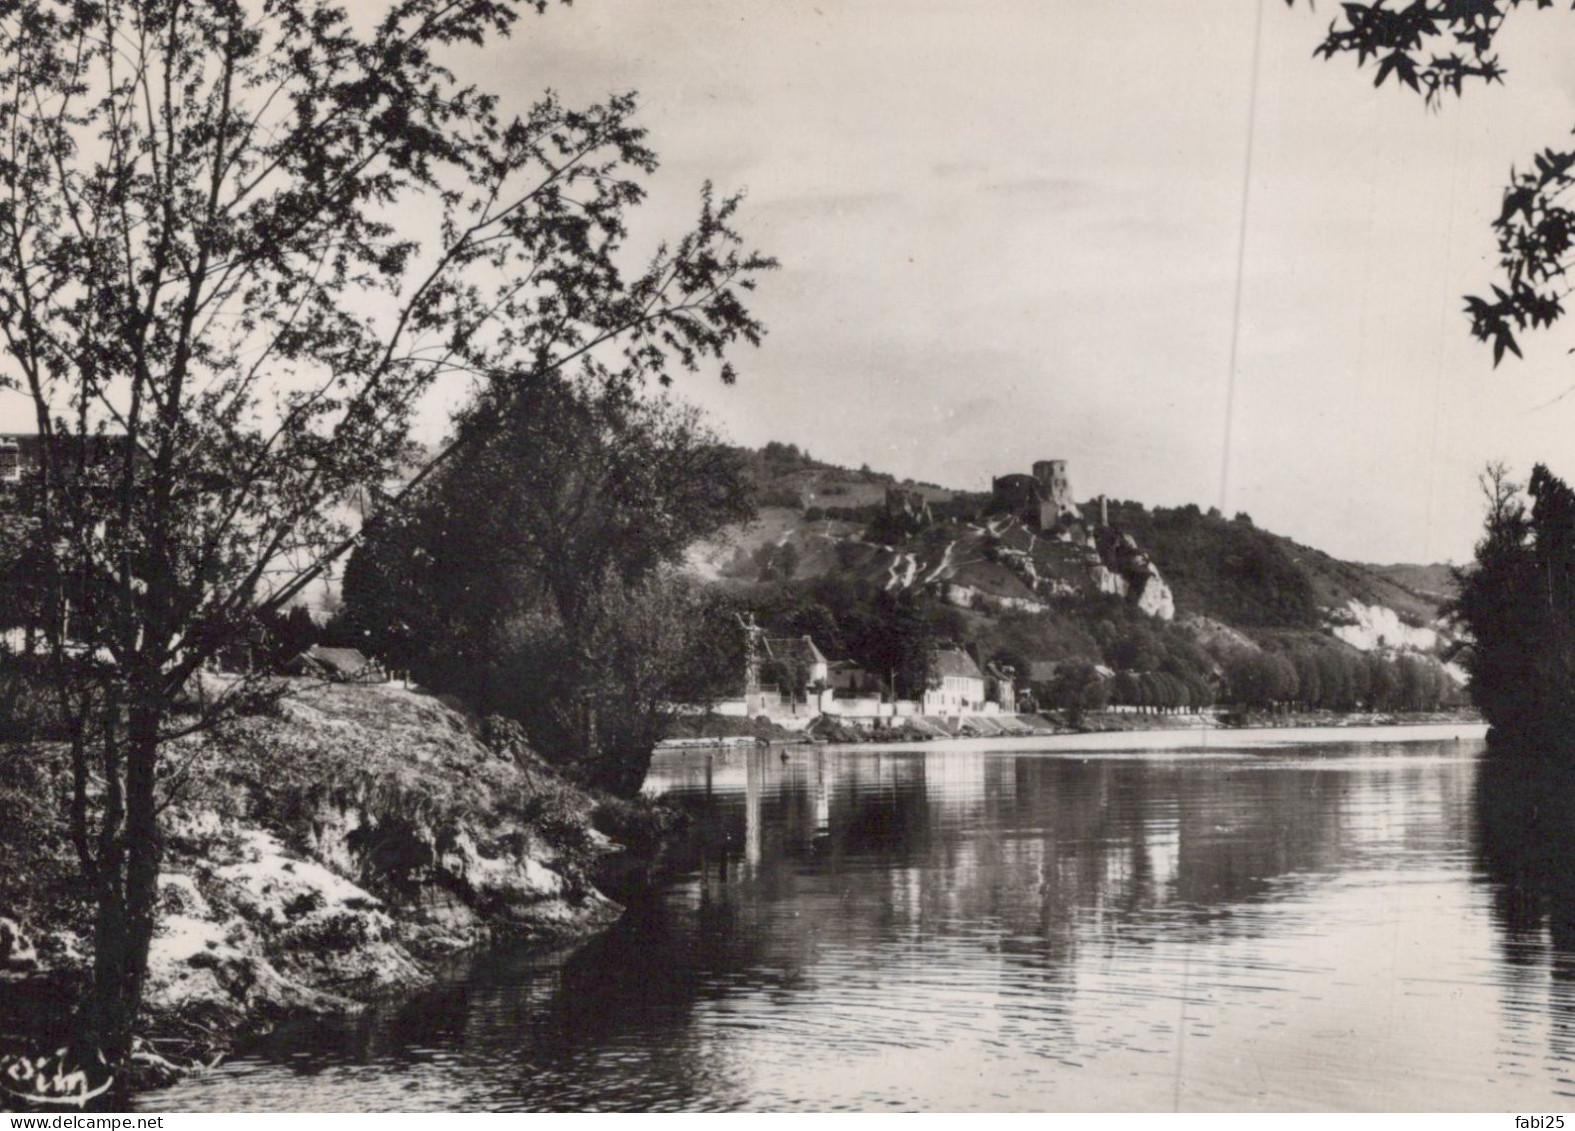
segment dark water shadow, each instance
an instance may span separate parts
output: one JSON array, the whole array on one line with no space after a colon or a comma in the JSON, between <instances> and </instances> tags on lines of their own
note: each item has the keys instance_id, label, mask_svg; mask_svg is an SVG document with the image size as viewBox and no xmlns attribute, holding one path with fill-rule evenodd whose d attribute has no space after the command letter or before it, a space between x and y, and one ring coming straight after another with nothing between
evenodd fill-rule
<instances>
[{"instance_id":1,"label":"dark water shadow","mask_svg":"<svg viewBox=\"0 0 1575 1131\"><path fill-rule=\"evenodd\" d=\"M1565 1067L1559 1079L1575 1095L1575 766L1561 759L1549 760L1545 751L1494 741L1476 779L1474 840L1478 866L1491 887L1491 910L1506 970L1504 1008L1545 1010L1550 1020L1548 1056Z\"/></svg>"},{"instance_id":2,"label":"dark water shadow","mask_svg":"<svg viewBox=\"0 0 1575 1131\"><path fill-rule=\"evenodd\" d=\"M1555 956L1554 976L1575 981L1575 765L1549 762L1536 751L1497 743L1492 745L1478 775L1474 807L1476 852L1480 868L1493 885L1493 913L1512 961L1519 945L1533 940L1546 931Z\"/></svg>"}]
</instances>

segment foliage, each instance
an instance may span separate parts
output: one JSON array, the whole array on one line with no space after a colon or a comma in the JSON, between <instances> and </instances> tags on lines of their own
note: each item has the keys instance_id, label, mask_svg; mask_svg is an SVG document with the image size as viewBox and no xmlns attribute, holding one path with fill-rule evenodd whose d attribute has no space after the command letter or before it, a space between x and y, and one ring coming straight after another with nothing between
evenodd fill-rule
<instances>
[{"instance_id":1,"label":"foliage","mask_svg":"<svg viewBox=\"0 0 1575 1131\"><path fill-rule=\"evenodd\" d=\"M1136 502L1110 502L1110 523L1131 536L1159 562L1176 600L1178 613L1201 612L1239 626L1314 628L1319 624L1318 606L1311 583L1274 536L1241 519L1227 521L1218 516L1201 514L1196 506L1151 511Z\"/></svg>"},{"instance_id":2,"label":"foliage","mask_svg":"<svg viewBox=\"0 0 1575 1131\"><path fill-rule=\"evenodd\" d=\"M1477 545L1474 566L1456 573L1461 590L1452 610L1474 639L1463 660L1470 674L1472 698L1498 733L1532 739L1540 749L1567 753L1575 719L1575 586L1575 492L1539 463L1524 490L1533 501L1528 513L1521 486L1511 481L1503 465L1491 465L1481 478L1487 505L1484 535Z\"/></svg>"},{"instance_id":3,"label":"foliage","mask_svg":"<svg viewBox=\"0 0 1575 1131\"><path fill-rule=\"evenodd\" d=\"M7 817L0 825L0 853L7 863L0 871L0 907L5 917L42 928L81 929L91 921L72 856L68 823L59 802L59 792L66 779L63 754L58 748L7 741L0 744L0 809Z\"/></svg>"},{"instance_id":4,"label":"foliage","mask_svg":"<svg viewBox=\"0 0 1575 1131\"><path fill-rule=\"evenodd\" d=\"M411 669L425 685L461 695L481 711L504 713L524 722L536 747L600 786L627 793L638 789L651 748L662 735L668 701L713 698L717 666L697 643L711 622L711 602L692 587L657 574L694 540L752 513L736 456L716 443L694 410L618 387L551 378L525 379L507 409L469 413L460 428L484 430L452 466L432 479L409 510L379 516L345 571L345 607L334 630Z\"/></svg>"},{"instance_id":5,"label":"foliage","mask_svg":"<svg viewBox=\"0 0 1575 1131\"><path fill-rule=\"evenodd\" d=\"M1222 700L1246 709L1286 709L1342 711L1423 712L1460 704L1461 696L1456 684L1435 658L1412 653L1389 655L1361 652L1333 640L1300 636L1257 651L1230 650L1221 657L1224 680L1221 690Z\"/></svg>"},{"instance_id":6,"label":"foliage","mask_svg":"<svg viewBox=\"0 0 1575 1131\"><path fill-rule=\"evenodd\" d=\"M807 589L814 601L808 610L797 614L797 625L820 641L827 640L838 650L831 658L850 658L890 686L900 697L917 698L929 686L936 650L943 645L965 641L967 634L964 618L955 608L923 599L911 591L891 592L873 585L823 579ZM818 635L814 627L816 621L834 623L835 629Z\"/></svg>"},{"instance_id":7,"label":"foliage","mask_svg":"<svg viewBox=\"0 0 1575 1131\"><path fill-rule=\"evenodd\" d=\"M1506 72L1493 47L1507 19L1520 8L1553 8L1555 0L1417 0L1391 7L1388 0L1353 0L1344 4L1316 52L1326 58L1355 53L1359 64L1376 63L1375 86L1392 77L1436 106L1446 94L1462 95L1468 83L1502 83ZM1465 300L1473 336L1492 345L1495 367L1507 351L1521 356L1517 332L1549 326L1564 315L1563 281L1575 251L1575 215L1563 199L1575 180L1575 149L1555 145L1531 156L1529 167L1511 171L1499 214L1491 223L1498 239L1500 281L1491 286L1492 297L1467 296Z\"/></svg>"},{"instance_id":8,"label":"foliage","mask_svg":"<svg viewBox=\"0 0 1575 1131\"><path fill-rule=\"evenodd\" d=\"M254 661L276 671L284 664L313 646L325 642L325 634L304 605L296 605L285 611L262 608L257 614L260 629L257 652Z\"/></svg>"},{"instance_id":9,"label":"foliage","mask_svg":"<svg viewBox=\"0 0 1575 1131\"><path fill-rule=\"evenodd\" d=\"M631 798L611 796L600 799L589 816L593 827L636 855L649 858L671 839L674 833L687 823L687 815L668 801L638 795Z\"/></svg>"},{"instance_id":10,"label":"foliage","mask_svg":"<svg viewBox=\"0 0 1575 1131\"><path fill-rule=\"evenodd\" d=\"M1071 725L1080 726L1086 713L1101 711L1109 704L1111 691L1110 681L1105 680L1091 663L1070 662L1058 666L1055 676L1046 689L1040 708L1054 708L1063 711Z\"/></svg>"},{"instance_id":11,"label":"foliage","mask_svg":"<svg viewBox=\"0 0 1575 1131\"><path fill-rule=\"evenodd\" d=\"M576 109L549 95L515 117L448 68L468 50L509 32L529 3L402 0L365 22L322 0L271 0L261 11L233 0L20 0L0 8L0 339L7 359L0 382L28 398L41 440L22 515L36 524L32 632L53 657L63 697L77 697L72 839L98 907L93 996L81 1018L80 1063L125 1061L146 965L159 863L160 749L172 736L225 714L223 696L196 722L174 715L186 681L217 653L253 638L260 609L281 608L349 548L353 535L337 503L356 490L377 491L407 454L407 426L421 398L442 375L468 374L503 412L522 377L567 372L630 385L714 360L729 380L728 349L763 333L744 301L766 259L745 251L732 226L739 201L703 194L696 228L631 274L623 263L628 220L657 161L634 122L632 94ZM403 499L467 444L464 434L408 476Z\"/></svg>"}]
</instances>

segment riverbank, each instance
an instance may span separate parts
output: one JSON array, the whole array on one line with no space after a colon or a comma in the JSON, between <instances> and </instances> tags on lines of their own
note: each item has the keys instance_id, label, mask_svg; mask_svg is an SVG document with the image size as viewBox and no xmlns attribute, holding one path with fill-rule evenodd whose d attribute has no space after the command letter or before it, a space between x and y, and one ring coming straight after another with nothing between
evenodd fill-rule
<instances>
[{"instance_id":1,"label":"riverbank","mask_svg":"<svg viewBox=\"0 0 1575 1131\"><path fill-rule=\"evenodd\" d=\"M749 747L830 744L897 744L972 739L1028 738L1120 733L1135 734L1212 731L1408 727L1434 725L1486 726L1478 711L1463 709L1419 713L1306 711L1294 712L1241 712L1217 710L1170 714L1111 711L1089 714L1074 724L1056 712L955 716L918 716L903 718L901 727L865 729L824 715L802 730L790 731L777 725L713 716L714 729L692 720L682 735L658 743L658 750L720 750Z\"/></svg>"},{"instance_id":2,"label":"riverbank","mask_svg":"<svg viewBox=\"0 0 1575 1131\"><path fill-rule=\"evenodd\" d=\"M167 754L174 789L161 826L166 845L157 932L152 944L134 1085L158 1085L291 1017L356 1012L365 1002L426 984L444 958L509 939L556 946L605 928L622 912L591 883L592 868L615 847L597 827L597 800L560 779L506 724L480 723L432 696L389 685L302 687L269 713L240 720L221 733L177 744ZM0 1056L59 1046L87 977L92 922L54 802L67 773L62 752L34 749L36 812L17 816L40 834L9 848L11 871L38 878L25 888L13 879L0 920Z\"/></svg>"},{"instance_id":3,"label":"riverbank","mask_svg":"<svg viewBox=\"0 0 1575 1131\"><path fill-rule=\"evenodd\" d=\"M1478 721L1369 724L1328 726L1198 727L1164 729L1085 731L1016 738L961 738L928 743L927 749L1029 751L1062 754L1099 753L1208 753L1324 744L1395 743L1483 740L1486 736L1488 724ZM862 747L876 751L906 749L907 743L872 744Z\"/></svg>"}]
</instances>

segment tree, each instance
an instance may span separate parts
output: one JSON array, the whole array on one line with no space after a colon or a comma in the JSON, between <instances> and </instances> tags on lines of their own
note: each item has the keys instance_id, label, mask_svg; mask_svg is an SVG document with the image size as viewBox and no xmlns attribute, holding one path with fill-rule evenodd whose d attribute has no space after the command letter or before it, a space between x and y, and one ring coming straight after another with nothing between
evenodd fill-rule
<instances>
[{"instance_id":1,"label":"tree","mask_svg":"<svg viewBox=\"0 0 1575 1131\"><path fill-rule=\"evenodd\" d=\"M516 646L497 664L502 674L519 693L509 706L521 718L531 739L587 785L626 798L638 793L646 777L654 747L668 732L676 704L702 702L720 696L719 680L738 677L742 664L725 673L705 663L713 649L714 598L700 587L663 569L631 583L609 576L595 603L600 616L571 635L549 609L539 609L526 621Z\"/></svg>"},{"instance_id":2,"label":"tree","mask_svg":"<svg viewBox=\"0 0 1575 1131\"><path fill-rule=\"evenodd\" d=\"M1093 664L1071 661L1058 666L1054 676L1046 690L1045 706L1057 708L1065 713L1069 725L1076 727L1082 725L1086 713L1102 711L1110 701L1110 686ZM1121 686L1131 692L1126 684Z\"/></svg>"},{"instance_id":3,"label":"tree","mask_svg":"<svg viewBox=\"0 0 1575 1131\"><path fill-rule=\"evenodd\" d=\"M657 160L635 123L632 94L578 110L549 95L515 117L448 69L468 50L511 31L524 10L545 10L546 0L395 0L375 22L357 22L325 0L16 0L0 9L0 381L30 398L40 438L37 486L25 504L39 526L41 622L61 694L74 700L72 837L97 909L92 990L80 1016L77 1060L100 1077L127 1059L153 925L160 852L161 750L171 738L222 718L250 689L229 683L198 719L180 715L181 694L211 656L254 632L259 611L284 607L354 542L338 502L357 489L378 492L402 457L412 414L440 376L469 377L501 412L524 377L566 372L632 384L715 361L729 381L728 349L762 335L744 300L767 260L744 250L732 225L739 201L703 194L696 228L631 274L624 262L628 219ZM406 498L465 446L464 434L409 473L387 504Z\"/></svg>"},{"instance_id":4,"label":"tree","mask_svg":"<svg viewBox=\"0 0 1575 1131\"><path fill-rule=\"evenodd\" d=\"M1378 653L1366 653L1369 693L1368 709L1376 711L1391 711L1401 705L1399 673L1396 664Z\"/></svg>"},{"instance_id":5,"label":"tree","mask_svg":"<svg viewBox=\"0 0 1575 1131\"><path fill-rule=\"evenodd\" d=\"M1482 477L1486 506L1485 529L1472 567L1455 573L1460 593L1450 609L1474 639L1463 660L1471 678L1470 695L1498 734L1532 741L1519 743L1552 754L1567 755L1575 712L1575 598L1571 585L1575 562L1575 492L1539 464L1525 488L1511 481L1503 465L1491 465ZM1522 491L1533 499L1528 511Z\"/></svg>"},{"instance_id":6,"label":"tree","mask_svg":"<svg viewBox=\"0 0 1575 1131\"><path fill-rule=\"evenodd\" d=\"M1344 4L1315 53L1327 59L1354 52L1360 65L1376 63L1375 86L1381 86L1391 78L1425 98L1428 104L1436 107L1446 95L1462 96L1469 83L1502 83L1506 73L1493 48L1506 20L1520 8L1552 8L1554 0L1416 0L1391 7L1388 0L1353 0ZM1517 332L1547 327L1564 315L1562 281L1575 261L1575 213L1562 200L1575 181L1575 148L1549 147L1531 157L1529 168L1511 172L1499 215L1492 223L1498 238L1501 279L1491 286L1492 297L1467 296L1465 300L1473 336L1492 345L1495 367L1507 351L1521 357Z\"/></svg>"},{"instance_id":7,"label":"tree","mask_svg":"<svg viewBox=\"0 0 1575 1131\"><path fill-rule=\"evenodd\" d=\"M943 640L961 639L960 622L954 610L934 607L925 608L910 590L893 593L881 589L872 593L866 588L861 603L843 624L843 635L853 655L865 668L891 680L895 696L918 699L930 685L937 649Z\"/></svg>"},{"instance_id":8,"label":"tree","mask_svg":"<svg viewBox=\"0 0 1575 1131\"><path fill-rule=\"evenodd\" d=\"M543 376L520 378L506 406L494 410L487 397L463 418L459 433L476 433L450 467L438 473L407 509L377 522L346 568L344 626L436 688L459 693L484 713L503 712L520 720L544 753L577 767L594 783L611 786L596 764L604 753L620 767L643 767L658 735L658 716L645 710L641 726L607 729L610 706L652 702L658 661L677 672L687 633L674 631L641 665L629 658L634 631L677 598L649 580L662 566L674 564L693 541L753 515L740 459L705 428L698 412L662 397L643 396L627 386ZM640 781L621 769L614 776L623 792L638 791Z\"/></svg>"}]
</instances>

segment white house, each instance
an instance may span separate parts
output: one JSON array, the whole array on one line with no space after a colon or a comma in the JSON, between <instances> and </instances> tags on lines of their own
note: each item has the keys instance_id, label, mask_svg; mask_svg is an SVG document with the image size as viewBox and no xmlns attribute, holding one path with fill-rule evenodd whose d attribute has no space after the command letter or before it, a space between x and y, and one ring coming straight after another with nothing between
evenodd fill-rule
<instances>
[{"instance_id":1,"label":"white house","mask_svg":"<svg viewBox=\"0 0 1575 1131\"><path fill-rule=\"evenodd\" d=\"M959 649L939 649L931 679L931 686L925 690L922 701L922 714L927 715L945 716L977 713L985 710L986 694L986 678L970 655Z\"/></svg>"},{"instance_id":2,"label":"white house","mask_svg":"<svg viewBox=\"0 0 1575 1131\"><path fill-rule=\"evenodd\" d=\"M764 637L764 659L795 667L803 673L805 685L811 688L823 688L828 685L829 665L827 658L815 644L808 634L798 637Z\"/></svg>"}]
</instances>

